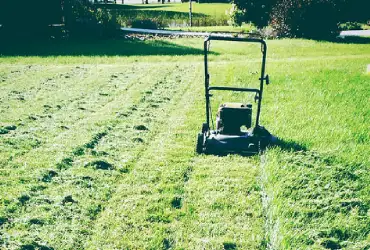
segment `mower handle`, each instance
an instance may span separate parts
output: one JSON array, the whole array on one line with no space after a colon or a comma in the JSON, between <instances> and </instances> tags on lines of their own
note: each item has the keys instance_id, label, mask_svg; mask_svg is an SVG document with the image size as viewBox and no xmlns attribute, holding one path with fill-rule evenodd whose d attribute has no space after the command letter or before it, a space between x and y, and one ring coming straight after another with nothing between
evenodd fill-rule
<instances>
[{"instance_id":1,"label":"mower handle","mask_svg":"<svg viewBox=\"0 0 370 250\"><path fill-rule=\"evenodd\" d=\"M213 87L209 87L208 89L209 91L214 90L222 90L231 91L246 92L250 92L258 94L260 94L260 90L259 89L247 88L228 87L214 86Z\"/></svg>"},{"instance_id":2,"label":"mower handle","mask_svg":"<svg viewBox=\"0 0 370 250\"><path fill-rule=\"evenodd\" d=\"M256 119L256 126L260 125L259 124L261 108L262 96L263 92L264 82L268 85L270 81L268 75L265 76L265 67L266 61L267 47L266 43L263 39L251 38L226 37L217 36L208 36L204 41L204 55L205 77L205 86L206 108L207 124L209 128L210 120L210 97L209 90L228 90L235 91L254 92L258 93L256 100L258 101L258 105ZM210 87L209 84L208 59L209 42L213 40L224 41L242 42L255 43L260 43L261 45L262 59L261 74L259 79L260 83L259 89L247 89L228 87Z\"/></svg>"},{"instance_id":3,"label":"mower handle","mask_svg":"<svg viewBox=\"0 0 370 250\"><path fill-rule=\"evenodd\" d=\"M263 39L253 38L247 38L231 37L211 36L213 35L206 37L205 41L204 42L206 43L212 40L225 41L245 42L256 43L261 43L262 47L262 52L266 51L267 47L266 43Z\"/></svg>"}]
</instances>

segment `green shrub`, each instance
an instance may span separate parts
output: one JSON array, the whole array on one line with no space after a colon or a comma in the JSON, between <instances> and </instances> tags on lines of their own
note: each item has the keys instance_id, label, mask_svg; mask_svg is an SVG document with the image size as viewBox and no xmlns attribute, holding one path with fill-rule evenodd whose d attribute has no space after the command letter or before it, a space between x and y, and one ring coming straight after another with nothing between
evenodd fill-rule
<instances>
[{"instance_id":1,"label":"green shrub","mask_svg":"<svg viewBox=\"0 0 370 250\"><path fill-rule=\"evenodd\" d=\"M230 21L229 19L229 24L233 26L241 26L244 20L245 11L243 10L238 9L236 5L234 3L231 8L227 14L228 14Z\"/></svg>"},{"instance_id":2,"label":"green shrub","mask_svg":"<svg viewBox=\"0 0 370 250\"><path fill-rule=\"evenodd\" d=\"M88 3L84 3L80 1L76 0L70 0L65 4L66 16L66 29L68 30L71 37L111 37L115 36L117 32L118 24L117 17L114 12L111 12L107 9L102 9Z\"/></svg>"},{"instance_id":3,"label":"green shrub","mask_svg":"<svg viewBox=\"0 0 370 250\"><path fill-rule=\"evenodd\" d=\"M10 38L15 37L39 37L46 36L50 30L48 26L51 24L60 23L62 22L62 15L61 0L44 0L22 1L1 0L0 3L0 24L2 24L2 35Z\"/></svg>"},{"instance_id":4,"label":"green shrub","mask_svg":"<svg viewBox=\"0 0 370 250\"><path fill-rule=\"evenodd\" d=\"M282 0L277 2L272 8L270 19L271 26L275 29L280 36L300 37L317 38L326 38L335 35L338 29L338 13L332 0Z\"/></svg>"},{"instance_id":5,"label":"green shrub","mask_svg":"<svg viewBox=\"0 0 370 250\"><path fill-rule=\"evenodd\" d=\"M327 38L337 34L338 30L338 24L343 21L366 20L370 19L370 0L278 0L252 0L248 1L242 0L234 0L239 12L243 14L239 21L250 21L260 28L269 25L274 28L279 36L299 37L318 38Z\"/></svg>"},{"instance_id":6,"label":"green shrub","mask_svg":"<svg viewBox=\"0 0 370 250\"><path fill-rule=\"evenodd\" d=\"M346 22L344 23L339 25L340 30L361 30L362 28L362 24L357 22Z\"/></svg>"},{"instance_id":7,"label":"green shrub","mask_svg":"<svg viewBox=\"0 0 370 250\"><path fill-rule=\"evenodd\" d=\"M127 22L129 23L127 24L133 28L153 29L157 29L161 27L160 22L158 20L152 19L145 19L143 20L135 20L131 22Z\"/></svg>"},{"instance_id":8,"label":"green shrub","mask_svg":"<svg viewBox=\"0 0 370 250\"><path fill-rule=\"evenodd\" d=\"M248 1L244 0L235 0L233 1L237 9L234 11L237 11L239 16L238 16L236 21L240 24L243 21L247 21L252 22L259 28L261 28L268 25L270 19L270 15L271 11L273 5L276 4L277 0L252 0Z\"/></svg>"}]
</instances>

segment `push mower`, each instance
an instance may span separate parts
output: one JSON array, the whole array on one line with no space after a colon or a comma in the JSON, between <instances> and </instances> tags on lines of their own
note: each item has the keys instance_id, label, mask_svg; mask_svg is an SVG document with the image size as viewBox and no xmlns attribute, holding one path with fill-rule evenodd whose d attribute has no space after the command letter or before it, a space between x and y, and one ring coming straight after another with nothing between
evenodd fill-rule
<instances>
[{"instance_id":1,"label":"push mower","mask_svg":"<svg viewBox=\"0 0 370 250\"><path fill-rule=\"evenodd\" d=\"M206 122L202 124L202 129L197 138L196 153L217 154L219 155L232 153L247 154L256 154L264 150L270 144L276 141L276 137L272 136L264 127L259 125L262 99L264 83L269 84L269 76L265 74L265 70L267 46L264 40L251 38L238 38L210 36L204 40L205 87L206 113ZM261 74L259 80L259 89L255 88L225 87L221 86L210 86L210 76L208 70L208 53L211 40L256 43L261 44L262 62ZM255 93L255 99L257 106L256 121L252 129L252 104L248 103L224 103L219 106L216 118L216 128L210 129L210 120L213 126L212 113L210 99L212 96L211 91L231 91ZM246 127L246 131L241 130L242 125Z\"/></svg>"}]
</instances>

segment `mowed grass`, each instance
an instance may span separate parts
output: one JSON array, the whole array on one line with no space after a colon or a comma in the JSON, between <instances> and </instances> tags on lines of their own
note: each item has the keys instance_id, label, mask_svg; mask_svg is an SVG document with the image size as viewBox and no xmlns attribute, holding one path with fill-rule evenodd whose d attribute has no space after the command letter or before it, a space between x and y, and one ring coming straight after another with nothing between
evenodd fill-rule
<instances>
[{"instance_id":1,"label":"mowed grass","mask_svg":"<svg viewBox=\"0 0 370 250\"><path fill-rule=\"evenodd\" d=\"M280 144L260 156L248 157L233 155L222 157L194 154L195 137L204 120L202 39L179 39L172 40L129 42L120 40L91 42L84 44L34 44L26 51L14 49L0 52L0 108L1 112L0 161L0 241L2 248L23 249L223 249L367 249L370 245L369 111L370 74L366 74L366 67L370 62L370 44L340 44L302 40L283 40L269 41L267 71L273 81L265 89L262 111L262 124L282 140ZM257 86L261 52L259 46L239 43L217 42L211 44L210 68L212 85ZM253 97L228 93L214 93L213 110L223 101L252 101Z\"/></svg>"}]
</instances>

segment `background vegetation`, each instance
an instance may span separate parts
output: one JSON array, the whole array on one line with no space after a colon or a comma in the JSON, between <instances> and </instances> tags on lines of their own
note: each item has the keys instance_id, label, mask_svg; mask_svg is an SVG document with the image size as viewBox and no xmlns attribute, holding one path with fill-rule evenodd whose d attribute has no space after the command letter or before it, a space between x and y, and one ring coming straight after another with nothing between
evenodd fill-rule
<instances>
[{"instance_id":1,"label":"background vegetation","mask_svg":"<svg viewBox=\"0 0 370 250\"><path fill-rule=\"evenodd\" d=\"M137 27L145 28L149 23L154 27L162 28L173 27L184 27L189 26L189 3L184 3L182 4L169 4L161 5L163 4L137 5L116 5L100 6L118 17L118 21L122 26ZM229 18L226 13L231 5L226 3L214 3L210 4L204 3L193 3L193 26L223 26L228 25L228 20ZM144 23L138 26L139 22Z\"/></svg>"},{"instance_id":2,"label":"background vegetation","mask_svg":"<svg viewBox=\"0 0 370 250\"><path fill-rule=\"evenodd\" d=\"M62 17L61 0L37 0L35 1L0 1L0 24L2 24L0 35L3 35L2 38L9 36L29 36L46 37L50 32L48 25L50 24L62 22Z\"/></svg>"},{"instance_id":3,"label":"background vegetation","mask_svg":"<svg viewBox=\"0 0 370 250\"><path fill-rule=\"evenodd\" d=\"M153 29L162 28L179 28L183 29L189 27L189 3L175 4L147 4L135 5L113 4L92 4L87 1L69 0L61 1L56 0L50 1L36 0L20 6L13 1L5 1L1 3L0 18L1 27L0 33L4 38L13 36L56 37L113 37L118 35L117 31L119 27L149 28ZM255 26L260 29L260 33L266 37L283 37L287 36L326 39L338 35L338 30L349 29L364 29L368 28L367 22L370 18L369 14L366 10L370 8L369 1L361 0L352 1L342 0L302 0L298 1L288 0L239 1L235 0L233 5L226 3L193 3L193 27L216 27L211 29L220 30L219 26L228 26L233 23L239 26L244 22L244 26L250 26L253 31ZM64 22L65 26L50 28L50 24ZM198 28L198 30L210 30L210 28ZM229 31L238 30L230 26ZM11 13L18 13L17 18ZM46 8L48 12L44 15ZM241 30L246 31L243 27Z\"/></svg>"},{"instance_id":4,"label":"background vegetation","mask_svg":"<svg viewBox=\"0 0 370 250\"><path fill-rule=\"evenodd\" d=\"M366 10L370 9L370 2L366 0L297 0L265 0L259 1L253 0L249 1L239 0L234 0L235 5L237 6L232 15L233 20L237 23L244 21L251 21L259 27L263 27L269 25L276 31L279 36L285 36L317 38L327 38L331 36L337 35L339 22L358 21L365 22L370 20L370 13Z\"/></svg>"}]
</instances>

